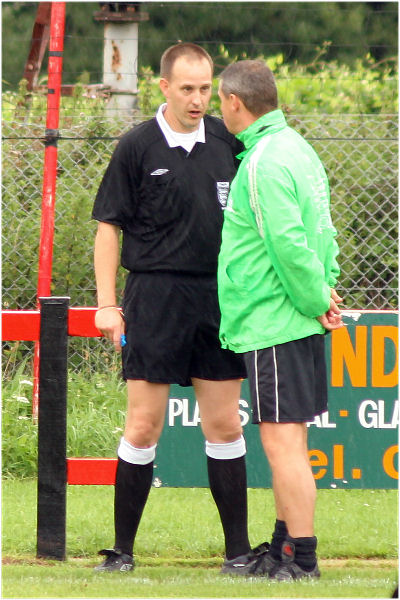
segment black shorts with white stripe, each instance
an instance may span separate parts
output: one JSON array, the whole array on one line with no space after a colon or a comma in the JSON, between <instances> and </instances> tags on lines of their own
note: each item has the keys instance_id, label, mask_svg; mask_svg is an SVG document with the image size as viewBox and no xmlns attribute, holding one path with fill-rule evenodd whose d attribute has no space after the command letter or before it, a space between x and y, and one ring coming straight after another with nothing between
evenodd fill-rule
<instances>
[{"instance_id":1,"label":"black shorts with white stripe","mask_svg":"<svg viewBox=\"0 0 400 600\"><path fill-rule=\"evenodd\" d=\"M284 423L309 421L327 410L327 382L324 335L317 334L301 339L277 345L264 349L251 351L244 354L252 401L253 423L268 422Z\"/></svg>"}]
</instances>

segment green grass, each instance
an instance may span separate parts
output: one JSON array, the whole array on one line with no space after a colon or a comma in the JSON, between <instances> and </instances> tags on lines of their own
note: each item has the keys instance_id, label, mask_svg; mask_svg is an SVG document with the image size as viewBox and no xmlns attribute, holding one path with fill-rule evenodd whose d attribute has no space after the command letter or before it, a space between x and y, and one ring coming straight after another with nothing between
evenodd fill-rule
<instances>
[{"instance_id":1,"label":"green grass","mask_svg":"<svg viewBox=\"0 0 400 600\"><path fill-rule=\"evenodd\" d=\"M325 559L339 558L397 558L397 493L393 490L319 490L316 514L316 531L319 541L319 555ZM142 519L136 542L136 554L141 558L184 559L221 557L223 553L223 543L222 530L216 508L208 488L152 488ZM67 496L67 554L71 557L94 557L98 549L113 543L113 486L69 486ZM36 480L4 480L2 492L3 526L2 555L17 557L36 554ZM251 544L256 545L270 537L274 522L273 496L270 489L249 489L249 531Z\"/></svg>"},{"instance_id":2,"label":"green grass","mask_svg":"<svg viewBox=\"0 0 400 600\"><path fill-rule=\"evenodd\" d=\"M36 480L4 480L2 493L3 531L2 553L3 557L2 598L121 598L125 597L146 598L227 598L275 597L280 598L379 598L390 597L397 580L397 492L392 490L319 490L316 517L316 531L319 541L319 553L322 576L320 581L277 584L263 580L241 580L219 575L223 552L222 531L215 506L207 489L190 489L152 488L139 530L135 547L137 567L133 574L94 574L92 567L98 563L97 550L113 544L113 488L109 486L69 486L67 501L67 560L63 562L36 560ZM251 544L255 545L269 538L274 521L272 491L252 488L249 492L249 528Z\"/></svg>"},{"instance_id":3,"label":"green grass","mask_svg":"<svg viewBox=\"0 0 400 600\"><path fill-rule=\"evenodd\" d=\"M373 564L367 566L344 562L339 565L323 565L323 577L318 581L278 584L262 579L236 579L219 575L219 567L163 566L138 566L134 573L116 574L97 574L92 570L93 562L85 561L78 565L70 563L38 566L26 564L3 567L3 598L214 598L383 598L391 596L396 583L396 569L392 566L384 566Z\"/></svg>"}]
</instances>

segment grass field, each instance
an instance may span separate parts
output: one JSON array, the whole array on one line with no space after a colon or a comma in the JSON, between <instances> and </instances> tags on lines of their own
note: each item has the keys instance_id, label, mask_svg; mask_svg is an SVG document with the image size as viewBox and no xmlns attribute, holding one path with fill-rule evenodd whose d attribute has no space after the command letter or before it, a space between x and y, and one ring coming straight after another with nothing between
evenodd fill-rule
<instances>
[{"instance_id":1,"label":"grass field","mask_svg":"<svg viewBox=\"0 0 400 600\"><path fill-rule=\"evenodd\" d=\"M91 568L100 562L96 551L113 543L113 488L109 486L69 486L67 502L67 558L65 562L36 560L36 480L4 480L2 492L3 529L2 551L3 557L2 598L327 598L389 598L397 584L397 520L398 508L396 490L319 490L316 517L316 531L319 541L319 553L322 575L319 581L277 584L264 579L235 579L219 574L223 553L222 531L215 506L207 489L189 489L153 488L142 519L135 548L137 566L134 572L122 574L98 574ZM271 490L251 489L249 493L249 529L251 543L255 545L269 538L274 520Z\"/></svg>"}]
</instances>

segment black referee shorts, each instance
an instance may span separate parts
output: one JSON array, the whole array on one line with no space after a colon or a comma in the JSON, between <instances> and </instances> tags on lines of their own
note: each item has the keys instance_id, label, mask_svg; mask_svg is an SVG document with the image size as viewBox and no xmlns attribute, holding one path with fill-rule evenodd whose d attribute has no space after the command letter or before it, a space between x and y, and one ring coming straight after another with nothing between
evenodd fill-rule
<instances>
[{"instance_id":1,"label":"black referee shorts","mask_svg":"<svg viewBox=\"0 0 400 600\"><path fill-rule=\"evenodd\" d=\"M216 277L210 276L195 276L166 273L131 273L128 277L124 296L123 309L125 315L127 344L122 348L123 379L138 379L156 383L175 383L184 386L190 386L192 377L215 381L246 378L246 370L242 356L221 348L219 338L220 311L218 301Z\"/></svg>"},{"instance_id":2,"label":"black referee shorts","mask_svg":"<svg viewBox=\"0 0 400 600\"><path fill-rule=\"evenodd\" d=\"M247 370L252 402L253 423L267 422L284 423L310 421L327 410L327 383L324 336L319 334L267 348L243 353Z\"/></svg>"}]
</instances>

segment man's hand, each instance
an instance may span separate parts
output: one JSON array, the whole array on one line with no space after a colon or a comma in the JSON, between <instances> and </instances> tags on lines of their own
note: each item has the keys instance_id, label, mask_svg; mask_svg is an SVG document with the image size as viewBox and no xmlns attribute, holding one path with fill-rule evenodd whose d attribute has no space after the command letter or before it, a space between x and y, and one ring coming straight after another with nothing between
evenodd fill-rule
<instances>
[{"instance_id":1,"label":"man's hand","mask_svg":"<svg viewBox=\"0 0 400 600\"><path fill-rule=\"evenodd\" d=\"M95 317L95 325L107 339L113 342L115 350L120 353L121 349L121 335L124 334L125 328L123 317L120 310L115 307L106 307L108 308L103 308L97 311Z\"/></svg>"},{"instance_id":2,"label":"man's hand","mask_svg":"<svg viewBox=\"0 0 400 600\"><path fill-rule=\"evenodd\" d=\"M327 312L317 318L318 320L326 330L331 331L338 329L344 326L342 319L341 312L333 298L330 298L330 306ZM331 290L336 294L335 290Z\"/></svg>"},{"instance_id":3,"label":"man's hand","mask_svg":"<svg viewBox=\"0 0 400 600\"><path fill-rule=\"evenodd\" d=\"M340 297L334 288L331 288L331 297L333 301L337 304L343 302L343 298Z\"/></svg>"}]
</instances>

